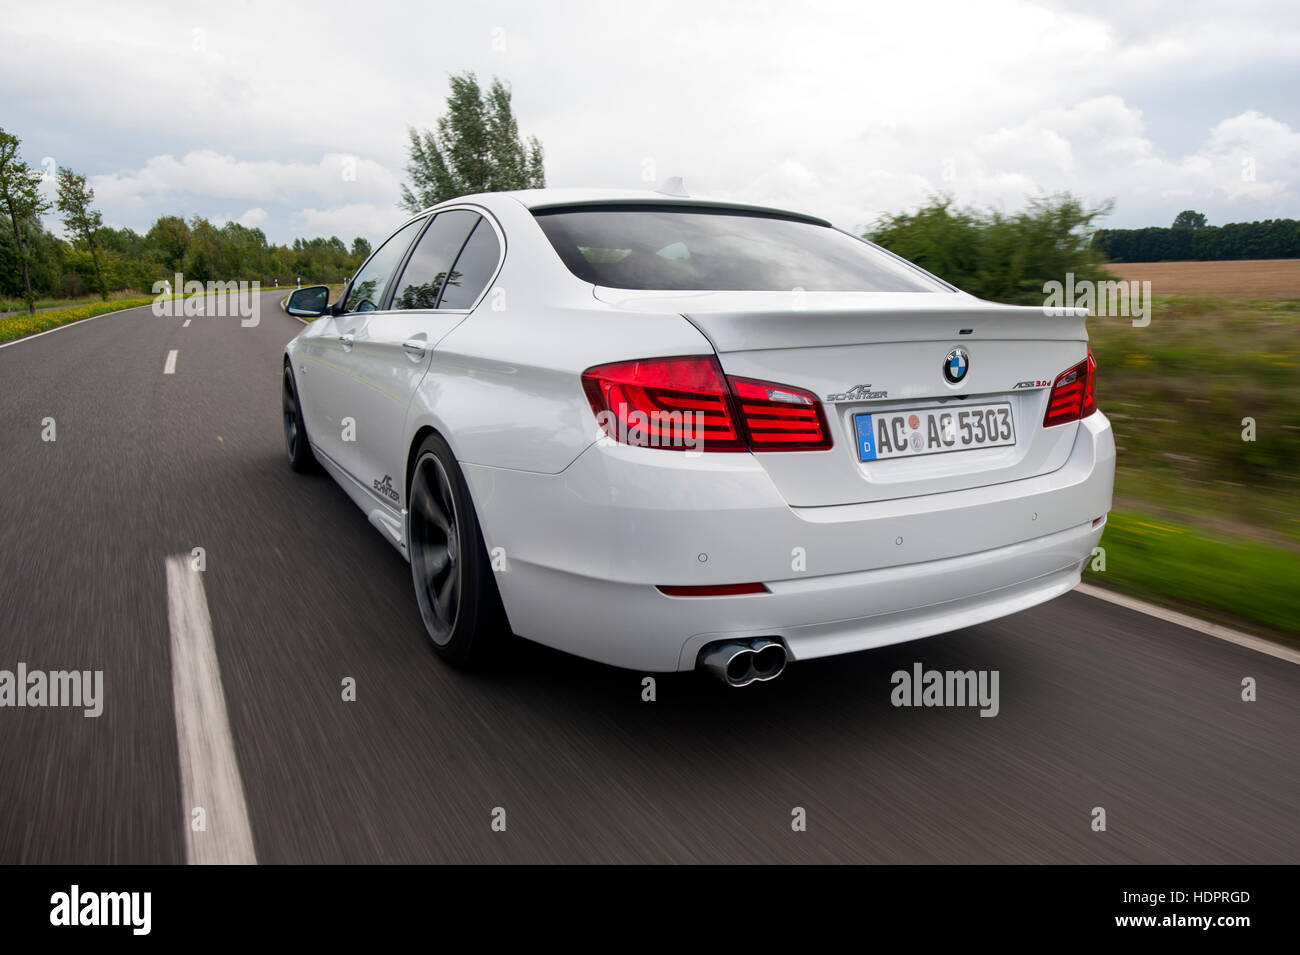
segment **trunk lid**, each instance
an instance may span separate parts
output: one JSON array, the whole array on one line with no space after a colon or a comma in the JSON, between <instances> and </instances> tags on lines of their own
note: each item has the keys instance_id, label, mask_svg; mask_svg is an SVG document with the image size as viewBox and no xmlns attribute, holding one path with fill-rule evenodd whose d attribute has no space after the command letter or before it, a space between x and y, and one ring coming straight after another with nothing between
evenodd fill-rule
<instances>
[{"instance_id":1,"label":"trunk lid","mask_svg":"<svg viewBox=\"0 0 1300 955\"><path fill-rule=\"evenodd\" d=\"M992 304L961 293L646 292L597 287L597 299L634 312L678 312L710 340L726 373L810 390L822 400L835 445L827 451L755 453L790 506L807 507L882 501L1008 482L1048 473L1062 467L1074 442L1078 422L1044 428L1042 424L1052 381L1086 357L1085 309L1069 309L1061 317L1047 315L1041 307ZM922 439L925 452L884 458L890 428L913 420L921 433L932 420L949 428L993 409L1008 411L1013 433L999 446L936 451ZM885 430L880 459L862 460L859 438ZM954 365L965 365L960 382L948 381L944 367L955 348L963 353Z\"/></svg>"}]
</instances>

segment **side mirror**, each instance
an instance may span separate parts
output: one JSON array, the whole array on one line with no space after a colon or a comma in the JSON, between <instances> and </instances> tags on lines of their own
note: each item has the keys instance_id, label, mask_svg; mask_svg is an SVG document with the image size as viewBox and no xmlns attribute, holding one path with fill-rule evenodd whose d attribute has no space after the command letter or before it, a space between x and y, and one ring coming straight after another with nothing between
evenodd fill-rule
<instances>
[{"instance_id":1,"label":"side mirror","mask_svg":"<svg viewBox=\"0 0 1300 955\"><path fill-rule=\"evenodd\" d=\"M313 318L323 315L328 310L329 291L328 287L322 285L297 289L290 294L286 306L286 310L290 315Z\"/></svg>"}]
</instances>

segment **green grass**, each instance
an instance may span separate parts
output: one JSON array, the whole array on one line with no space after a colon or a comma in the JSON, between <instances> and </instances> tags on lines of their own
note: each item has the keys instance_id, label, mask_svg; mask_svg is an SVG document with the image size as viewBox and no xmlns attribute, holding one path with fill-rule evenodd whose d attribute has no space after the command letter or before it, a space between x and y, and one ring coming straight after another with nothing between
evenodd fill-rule
<instances>
[{"instance_id":1,"label":"green grass","mask_svg":"<svg viewBox=\"0 0 1300 955\"><path fill-rule=\"evenodd\" d=\"M1261 539L1300 549L1300 302L1233 301L1198 298L1156 298L1149 327L1135 329L1127 318L1093 318L1088 325L1098 363L1098 405L1113 423L1117 448L1116 496L1122 506L1182 521L1207 532ZM1242 441L1243 418L1256 420L1256 441Z\"/></svg>"},{"instance_id":2,"label":"green grass","mask_svg":"<svg viewBox=\"0 0 1300 955\"><path fill-rule=\"evenodd\" d=\"M1091 345L1098 362L1098 406L1112 421L1117 451L1115 502L1102 543L1106 551L1106 572L1086 574L1089 581L1202 616L1297 642L1300 631L1300 382L1300 301L1240 301L1195 297L1155 297L1149 326L1135 329L1128 318L1093 318L1088 322ZM1243 418L1255 419L1256 441L1243 441Z\"/></svg>"},{"instance_id":3,"label":"green grass","mask_svg":"<svg viewBox=\"0 0 1300 955\"><path fill-rule=\"evenodd\" d=\"M31 315L25 313L0 319L0 343L13 340L109 312L149 304L154 301L154 296L143 295L88 303L69 308L42 312Z\"/></svg>"},{"instance_id":4,"label":"green grass","mask_svg":"<svg viewBox=\"0 0 1300 955\"><path fill-rule=\"evenodd\" d=\"M84 296L69 298L37 298L34 303L34 309L68 308L102 302L98 294L89 294ZM27 302L20 298L0 298L0 315L11 312L27 312ZM118 290L109 293L109 302L119 302L125 299L137 299L146 293L129 290ZM263 284L260 291L293 291L294 286L282 286L278 289L269 284ZM312 284L328 284L330 288L342 288L342 284L314 283Z\"/></svg>"},{"instance_id":5,"label":"green grass","mask_svg":"<svg viewBox=\"0 0 1300 955\"><path fill-rule=\"evenodd\" d=\"M94 304L103 301L97 293L84 296L72 298L37 298L34 303L34 308L39 309L71 307L87 304ZM27 302L20 298L0 298L0 314L11 312L27 312ZM126 290L109 292L109 301L114 302L129 298L138 298L142 293Z\"/></svg>"},{"instance_id":6,"label":"green grass","mask_svg":"<svg viewBox=\"0 0 1300 955\"><path fill-rule=\"evenodd\" d=\"M1182 523L1163 520L1141 513L1117 510L1110 513L1100 546L1105 550L1105 571L1087 570L1084 581L1158 602L1185 612L1284 637L1289 644L1300 643L1300 553L1258 541L1206 533Z\"/></svg>"},{"instance_id":7,"label":"green grass","mask_svg":"<svg viewBox=\"0 0 1300 955\"><path fill-rule=\"evenodd\" d=\"M153 295L137 294L112 298L108 301L94 300L63 309L58 309L31 314L24 312L18 315L0 318L0 344L111 312L151 304L160 297ZM173 295L173 299L180 300L189 296ZM206 290L195 297L207 295Z\"/></svg>"}]
</instances>

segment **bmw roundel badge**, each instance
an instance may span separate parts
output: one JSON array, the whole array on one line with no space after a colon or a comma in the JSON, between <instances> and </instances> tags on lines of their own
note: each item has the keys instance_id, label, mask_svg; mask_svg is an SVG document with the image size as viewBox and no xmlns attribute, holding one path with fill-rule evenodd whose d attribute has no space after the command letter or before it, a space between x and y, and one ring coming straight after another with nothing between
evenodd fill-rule
<instances>
[{"instance_id":1,"label":"bmw roundel badge","mask_svg":"<svg viewBox=\"0 0 1300 955\"><path fill-rule=\"evenodd\" d=\"M969 356L965 349L959 347L951 350L946 357L944 364L944 377L950 384L958 384L966 377L969 367Z\"/></svg>"}]
</instances>

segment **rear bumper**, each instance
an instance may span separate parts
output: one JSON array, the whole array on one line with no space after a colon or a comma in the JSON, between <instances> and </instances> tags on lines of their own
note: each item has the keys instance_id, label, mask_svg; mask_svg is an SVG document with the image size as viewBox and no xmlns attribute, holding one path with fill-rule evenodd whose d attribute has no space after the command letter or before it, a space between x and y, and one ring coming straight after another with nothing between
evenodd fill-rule
<instances>
[{"instance_id":1,"label":"rear bumper","mask_svg":"<svg viewBox=\"0 0 1300 955\"><path fill-rule=\"evenodd\" d=\"M1105 522L1093 529L1090 524L1024 543L961 557L858 573L769 584L774 600L758 619L771 622L761 635L781 638L795 661L872 648L951 631L1017 612L1065 593L1079 583L1082 567L1100 538ZM759 634L752 627L692 635L683 645L677 669L692 669L701 647L718 639Z\"/></svg>"},{"instance_id":2,"label":"rear bumper","mask_svg":"<svg viewBox=\"0 0 1300 955\"><path fill-rule=\"evenodd\" d=\"M849 652L944 632L1012 613L1072 589L1104 528L1092 522L1110 509L1115 450L1108 421L1099 412L1080 424L1067 464L1051 474L1000 485L872 504L796 509L786 505L761 467L750 455L683 455L613 444L593 445L563 473L551 475L464 465L490 551L498 547L498 583L513 628L524 637L609 664L650 671L692 669L701 646L725 637L779 636L796 660ZM736 597L667 597L654 586L765 582L771 593Z\"/></svg>"}]
</instances>

